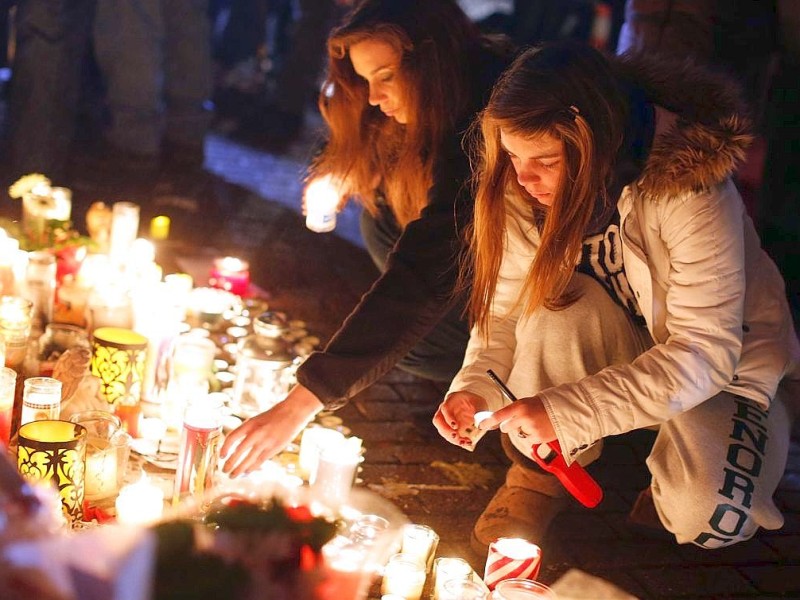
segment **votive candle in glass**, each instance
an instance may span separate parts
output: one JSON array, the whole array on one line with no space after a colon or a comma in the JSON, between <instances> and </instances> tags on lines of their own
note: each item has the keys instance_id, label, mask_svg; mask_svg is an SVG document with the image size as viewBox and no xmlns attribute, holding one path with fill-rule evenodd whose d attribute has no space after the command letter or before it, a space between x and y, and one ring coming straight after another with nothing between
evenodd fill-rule
<instances>
[{"instance_id":1,"label":"votive candle in glass","mask_svg":"<svg viewBox=\"0 0 800 600\"><path fill-rule=\"evenodd\" d=\"M407 557L418 561L427 571L431 568L433 560L439 541L439 537L433 529L425 525L419 524L406 524L403 529L402 546L402 554Z\"/></svg>"},{"instance_id":2,"label":"votive candle in glass","mask_svg":"<svg viewBox=\"0 0 800 600\"><path fill-rule=\"evenodd\" d=\"M311 425L303 431L301 438L298 461L301 476L310 481L314 479L319 462L320 454L328 448L344 442L344 435L340 432L335 430L313 425Z\"/></svg>"},{"instance_id":3,"label":"votive candle in glass","mask_svg":"<svg viewBox=\"0 0 800 600\"><path fill-rule=\"evenodd\" d=\"M535 581L517 578L513 578L504 580L498 583L491 597L494 600L557 600L557 595L550 587Z\"/></svg>"},{"instance_id":4,"label":"votive candle in glass","mask_svg":"<svg viewBox=\"0 0 800 600\"><path fill-rule=\"evenodd\" d=\"M29 479L51 482L57 487L65 516L72 521L81 520L83 513L85 461L87 431L82 425L60 420L32 421L19 427L17 461L19 472Z\"/></svg>"},{"instance_id":5,"label":"votive candle in glass","mask_svg":"<svg viewBox=\"0 0 800 600\"><path fill-rule=\"evenodd\" d=\"M471 580L458 580L455 579L446 581L441 587L437 587L437 600L486 600L489 598L487 589L479 583Z\"/></svg>"},{"instance_id":6,"label":"votive candle in glass","mask_svg":"<svg viewBox=\"0 0 800 600\"><path fill-rule=\"evenodd\" d=\"M249 290L250 282L250 274L248 262L235 257L228 256L221 258L214 259L209 278L208 285L213 288L222 289L239 296L245 296Z\"/></svg>"},{"instance_id":7,"label":"votive candle in glass","mask_svg":"<svg viewBox=\"0 0 800 600\"><path fill-rule=\"evenodd\" d=\"M224 400L227 396L223 393L212 393L202 397L196 398L189 402L184 415L173 495L173 504L177 504L182 496L189 495L202 502L204 494L212 488L219 456L219 450L222 438L222 428Z\"/></svg>"},{"instance_id":8,"label":"votive candle in glass","mask_svg":"<svg viewBox=\"0 0 800 600\"><path fill-rule=\"evenodd\" d=\"M443 600L442 592L444 588L445 583L452 581L469 581L472 574L472 567L464 560L459 558L441 557L435 559L433 571L434 575L434 589L433 596L434 600Z\"/></svg>"},{"instance_id":9,"label":"votive candle in glass","mask_svg":"<svg viewBox=\"0 0 800 600\"><path fill-rule=\"evenodd\" d=\"M138 437L138 425L141 415L140 401L148 341L146 337L129 329L112 327L101 327L93 331L91 344L92 348L91 374L101 379L101 394L108 404L111 411L120 417L126 430L134 437Z\"/></svg>"},{"instance_id":10,"label":"votive candle in glass","mask_svg":"<svg viewBox=\"0 0 800 600\"><path fill-rule=\"evenodd\" d=\"M112 263L118 266L126 264L130 248L138 235L140 208L137 204L130 202L115 202L112 208L112 215L110 245L110 256Z\"/></svg>"},{"instance_id":11,"label":"votive candle in glass","mask_svg":"<svg viewBox=\"0 0 800 600\"><path fill-rule=\"evenodd\" d=\"M169 236L171 222L169 217L165 215L159 215L152 218L150 222L150 237L152 241L166 240Z\"/></svg>"},{"instance_id":12,"label":"votive candle in glass","mask_svg":"<svg viewBox=\"0 0 800 600\"><path fill-rule=\"evenodd\" d=\"M62 382L54 378L48 377L32 377L24 380L23 387L23 400L20 424L23 425L33 421L46 420L58 420L60 416Z\"/></svg>"},{"instance_id":13,"label":"votive candle in glass","mask_svg":"<svg viewBox=\"0 0 800 600\"><path fill-rule=\"evenodd\" d=\"M0 444L4 444L7 448L10 440L11 424L14 403L17 375L16 371L8 367L0 367Z\"/></svg>"},{"instance_id":14,"label":"votive candle in glass","mask_svg":"<svg viewBox=\"0 0 800 600\"><path fill-rule=\"evenodd\" d=\"M415 557L411 557L404 554L396 554L390 559L384 570L381 593L385 595L392 594L399 596L407 600L417 600L421 598L426 578L425 567L417 561Z\"/></svg>"},{"instance_id":15,"label":"votive candle in glass","mask_svg":"<svg viewBox=\"0 0 800 600\"><path fill-rule=\"evenodd\" d=\"M316 232L329 232L335 230L337 210L340 199L339 192L330 175L315 179L309 183L305 190L304 194L306 217L306 227L310 230Z\"/></svg>"},{"instance_id":16,"label":"votive candle in glass","mask_svg":"<svg viewBox=\"0 0 800 600\"><path fill-rule=\"evenodd\" d=\"M333 506L337 506L346 501L355 480L357 469L361 461L361 440L355 437L351 437L323 450L319 454L317 467L311 483L311 487L315 493Z\"/></svg>"}]
</instances>

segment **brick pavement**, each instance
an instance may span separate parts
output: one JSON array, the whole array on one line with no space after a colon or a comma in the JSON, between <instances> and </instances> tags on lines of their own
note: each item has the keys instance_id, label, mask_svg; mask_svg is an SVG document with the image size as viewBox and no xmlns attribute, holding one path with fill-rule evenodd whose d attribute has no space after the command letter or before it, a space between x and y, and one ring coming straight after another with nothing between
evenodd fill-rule
<instances>
[{"instance_id":1,"label":"brick pavement","mask_svg":"<svg viewBox=\"0 0 800 600\"><path fill-rule=\"evenodd\" d=\"M311 147L311 136L305 136L280 156L246 148L220 136L210 136L207 145L207 173L166 172L156 177L138 177L111 170L94 170L75 165L70 181L62 182L75 190L75 222L82 224L82 214L93 199L109 202L127 199L142 203L143 221L160 211L171 215L178 245L160 249L164 252L180 247L180 241L206 246L209 253L234 252L251 260L255 282L269 292L271 305L307 322L310 330L326 340L371 282L376 270L357 241L356 219L350 213L341 224L346 236L308 233L298 212L303 166ZM752 541L712 553L692 547L681 547L660 535L630 528L624 520L637 493L649 480L642 462L654 437L651 432L638 432L607 440L603 457L589 468L605 488L607 497L595 511L574 506L558 517L543 544L542 581L552 584L571 567L604 578L639 598L800 598L800 427L796 427L788 467L776 498L786 514L786 526L777 532L760 532ZM474 453L465 452L441 440L429 422L443 389L395 370L339 412L348 427L365 440L366 458L361 476L363 484L395 502L413 521L431 525L442 536L438 555L463 556L482 572L482 561L469 551L468 540L472 523L503 479L505 460L494 433L484 438Z\"/></svg>"}]
</instances>

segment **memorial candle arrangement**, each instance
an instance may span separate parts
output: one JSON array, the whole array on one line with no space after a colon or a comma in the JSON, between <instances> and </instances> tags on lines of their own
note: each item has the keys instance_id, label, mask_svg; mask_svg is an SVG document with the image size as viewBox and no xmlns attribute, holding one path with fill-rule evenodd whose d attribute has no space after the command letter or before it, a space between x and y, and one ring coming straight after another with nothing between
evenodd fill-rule
<instances>
[{"instance_id":1,"label":"memorial candle arrangement","mask_svg":"<svg viewBox=\"0 0 800 600\"><path fill-rule=\"evenodd\" d=\"M225 393L213 393L195 399L188 404L184 416L173 496L173 504L177 504L183 495L190 495L202 502L204 494L212 487L217 464L222 436L223 404Z\"/></svg>"}]
</instances>

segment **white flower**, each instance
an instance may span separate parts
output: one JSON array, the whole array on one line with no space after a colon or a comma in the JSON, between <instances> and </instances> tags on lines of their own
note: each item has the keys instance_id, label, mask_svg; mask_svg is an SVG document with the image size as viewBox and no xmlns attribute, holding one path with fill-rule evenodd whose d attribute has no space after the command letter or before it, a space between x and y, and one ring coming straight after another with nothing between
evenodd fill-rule
<instances>
[{"instance_id":1,"label":"white flower","mask_svg":"<svg viewBox=\"0 0 800 600\"><path fill-rule=\"evenodd\" d=\"M24 175L8 188L9 197L18 199L30 193L37 188L49 188L52 182L44 175L37 173Z\"/></svg>"}]
</instances>

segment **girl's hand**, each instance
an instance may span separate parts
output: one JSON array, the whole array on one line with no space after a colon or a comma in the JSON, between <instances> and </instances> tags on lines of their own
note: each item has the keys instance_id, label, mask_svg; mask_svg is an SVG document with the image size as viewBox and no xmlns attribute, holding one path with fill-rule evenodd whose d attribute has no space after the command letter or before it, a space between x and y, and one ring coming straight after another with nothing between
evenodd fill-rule
<instances>
[{"instance_id":1,"label":"girl's hand","mask_svg":"<svg viewBox=\"0 0 800 600\"><path fill-rule=\"evenodd\" d=\"M480 430L499 429L510 436L516 438L515 442L519 442L525 446L550 442L558 437L542 402L537 396L520 399L497 411L480 423Z\"/></svg>"},{"instance_id":2,"label":"girl's hand","mask_svg":"<svg viewBox=\"0 0 800 600\"><path fill-rule=\"evenodd\" d=\"M476 427L474 423L474 416L477 412L486 410L487 404L483 398L469 392L455 392L447 397L440 405L433 419L433 423L440 435L454 445L471 448L475 434Z\"/></svg>"},{"instance_id":3,"label":"girl's hand","mask_svg":"<svg viewBox=\"0 0 800 600\"><path fill-rule=\"evenodd\" d=\"M234 477L258 469L263 463L282 450L296 437L324 406L313 393L302 385L296 385L284 400L265 412L250 418L228 435L221 448L221 455L224 460L223 471Z\"/></svg>"}]
</instances>

